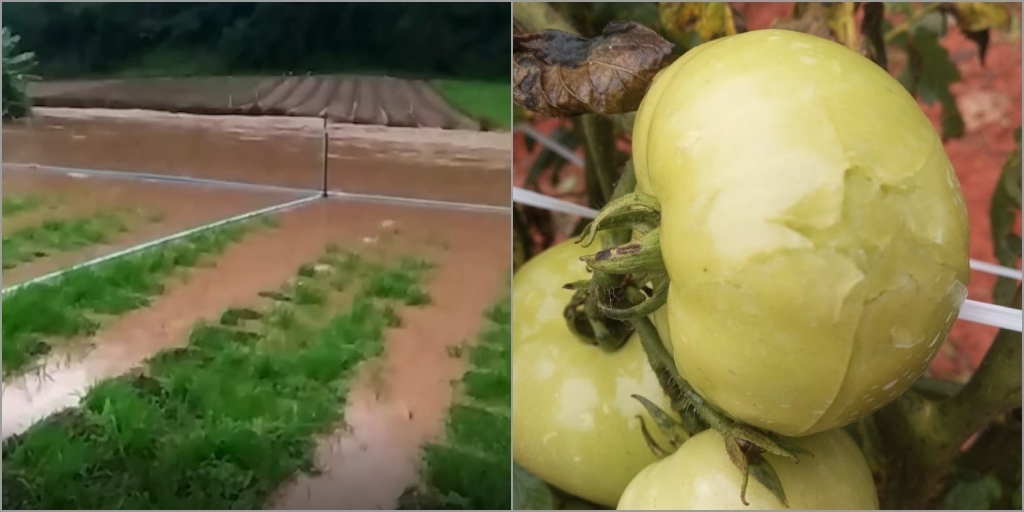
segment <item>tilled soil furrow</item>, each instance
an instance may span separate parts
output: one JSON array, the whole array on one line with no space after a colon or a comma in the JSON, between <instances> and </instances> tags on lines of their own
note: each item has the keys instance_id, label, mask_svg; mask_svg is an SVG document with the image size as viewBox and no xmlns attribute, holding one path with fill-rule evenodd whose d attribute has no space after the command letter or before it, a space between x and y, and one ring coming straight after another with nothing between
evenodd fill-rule
<instances>
[{"instance_id":1,"label":"tilled soil furrow","mask_svg":"<svg viewBox=\"0 0 1024 512\"><path fill-rule=\"evenodd\" d=\"M314 93L301 104L297 106L289 112L292 115L315 117L320 117L321 113L329 103L340 85L338 77L330 76L320 80Z\"/></svg>"},{"instance_id":2,"label":"tilled soil furrow","mask_svg":"<svg viewBox=\"0 0 1024 512\"><path fill-rule=\"evenodd\" d=\"M432 302L427 307L401 309L401 326L386 333L384 356L375 364L365 364L348 397L343 418L345 427L322 439L317 450L318 475L302 475L281 489L268 508L281 509L394 509L403 491L419 480L421 448L444 435L446 413L453 397L451 382L463 373L466 362L452 355L452 348L475 338L484 322L483 313L508 284L509 275L501 270L508 267L509 231L506 219L500 216L452 216L451 223L444 231L447 247L425 288ZM406 224L398 220L399 230Z\"/></svg>"},{"instance_id":3,"label":"tilled soil furrow","mask_svg":"<svg viewBox=\"0 0 1024 512\"><path fill-rule=\"evenodd\" d=\"M416 117L416 121L419 126L448 129L457 128L457 122L451 119L434 104L424 100L420 88L430 86L424 82L418 81L406 81L402 85L410 99L411 106L410 107Z\"/></svg>"},{"instance_id":4,"label":"tilled soil furrow","mask_svg":"<svg viewBox=\"0 0 1024 512\"><path fill-rule=\"evenodd\" d=\"M419 101L414 106L414 108L421 108L424 104L429 105L447 117L455 129L474 130L479 130L479 123L468 117L449 105L447 101L428 83L421 81L417 81L414 86L417 92Z\"/></svg>"},{"instance_id":5,"label":"tilled soil furrow","mask_svg":"<svg viewBox=\"0 0 1024 512\"><path fill-rule=\"evenodd\" d=\"M358 97L358 77L346 76L339 78L338 87L333 94L324 108L324 112L331 121L345 123L349 123L353 122L355 110L357 105Z\"/></svg>"},{"instance_id":6,"label":"tilled soil furrow","mask_svg":"<svg viewBox=\"0 0 1024 512\"><path fill-rule=\"evenodd\" d=\"M229 98L229 105L239 109L241 112L258 113L260 108L259 102L286 81L286 77L279 76L261 80L253 90L249 91L244 95Z\"/></svg>"},{"instance_id":7,"label":"tilled soil furrow","mask_svg":"<svg viewBox=\"0 0 1024 512\"><path fill-rule=\"evenodd\" d=\"M315 95L325 82L321 77L305 76L289 96L282 101L279 108L283 112L289 115L294 115L295 108L306 102Z\"/></svg>"},{"instance_id":8,"label":"tilled soil furrow","mask_svg":"<svg viewBox=\"0 0 1024 512\"><path fill-rule=\"evenodd\" d=\"M407 87L407 81L390 78L386 78L382 83L382 86L380 91L382 100L382 108L387 113L388 125L395 127L417 127L418 125L412 107L412 98Z\"/></svg>"},{"instance_id":9,"label":"tilled soil furrow","mask_svg":"<svg viewBox=\"0 0 1024 512\"><path fill-rule=\"evenodd\" d=\"M276 115L284 113L280 108L280 103L290 96L303 81L304 77L288 76L284 81L279 84L264 97L259 100L257 104L259 111L265 114Z\"/></svg>"},{"instance_id":10,"label":"tilled soil furrow","mask_svg":"<svg viewBox=\"0 0 1024 512\"><path fill-rule=\"evenodd\" d=\"M365 77L358 77L359 84L356 91L356 105L352 122L359 124L382 125L388 125L388 118L383 109L382 96L383 88L386 87L383 78Z\"/></svg>"}]
</instances>

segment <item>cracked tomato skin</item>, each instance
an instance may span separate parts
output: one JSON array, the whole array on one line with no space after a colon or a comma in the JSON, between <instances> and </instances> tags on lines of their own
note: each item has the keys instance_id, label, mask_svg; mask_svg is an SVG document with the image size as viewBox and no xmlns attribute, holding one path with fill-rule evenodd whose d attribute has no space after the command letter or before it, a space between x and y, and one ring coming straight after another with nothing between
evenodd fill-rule
<instances>
[{"instance_id":1,"label":"cracked tomato skin","mask_svg":"<svg viewBox=\"0 0 1024 512\"><path fill-rule=\"evenodd\" d=\"M670 405L646 359L636 334L619 350L609 354L595 346L586 344L571 333L561 313L573 293L560 285L588 277L586 266L578 257L594 252L595 248L583 248L569 240L553 247L525 263L513 278L513 407L518 412L512 416L514 460L543 480L573 495L609 507L614 507L627 484L638 472L656 459L644 441L638 416L643 416L649 428L663 446L668 445L643 408L631 395L640 394L666 410Z\"/></svg>"},{"instance_id":2,"label":"cracked tomato skin","mask_svg":"<svg viewBox=\"0 0 1024 512\"><path fill-rule=\"evenodd\" d=\"M658 197L662 210L662 253L672 285L666 310L677 367L701 395L737 419L788 436L805 435L846 425L894 400L921 375L942 344L964 300L969 277L967 213L957 177L929 120L902 86L874 63L837 43L806 34L782 30L759 30L716 40L685 54L658 76L638 111L632 147L639 189Z\"/></svg>"},{"instance_id":3,"label":"cracked tomato skin","mask_svg":"<svg viewBox=\"0 0 1024 512\"><path fill-rule=\"evenodd\" d=\"M623 494L617 508L621 510L779 510L787 508L760 483L750 477L746 495L749 507L740 501L742 475L728 458L722 436L716 431L706 430L689 439L673 454L648 466L633 479ZM798 464L773 454L765 455L778 475L791 509L796 510L832 509L875 510L879 506L873 477L865 459L856 444L844 430L838 429L790 440L798 445L813 452L815 457L803 456Z\"/></svg>"}]
</instances>

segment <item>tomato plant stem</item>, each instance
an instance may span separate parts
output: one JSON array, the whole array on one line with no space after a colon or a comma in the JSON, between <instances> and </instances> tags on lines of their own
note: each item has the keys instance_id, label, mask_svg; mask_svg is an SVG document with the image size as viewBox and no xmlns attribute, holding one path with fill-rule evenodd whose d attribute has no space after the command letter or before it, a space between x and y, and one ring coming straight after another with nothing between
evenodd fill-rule
<instances>
[{"instance_id":1,"label":"tomato plant stem","mask_svg":"<svg viewBox=\"0 0 1024 512\"><path fill-rule=\"evenodd\" d=\"M614 128L612 122L601 116L590 114L580 117L585 140L586 160L586 171L588 175L588 189L591 182L597 184L599 203L591 204L592 207L601 208L611 199L614 189L613 185L617 178L614 162L615 154Z\"/></svg>"}]
</instances>

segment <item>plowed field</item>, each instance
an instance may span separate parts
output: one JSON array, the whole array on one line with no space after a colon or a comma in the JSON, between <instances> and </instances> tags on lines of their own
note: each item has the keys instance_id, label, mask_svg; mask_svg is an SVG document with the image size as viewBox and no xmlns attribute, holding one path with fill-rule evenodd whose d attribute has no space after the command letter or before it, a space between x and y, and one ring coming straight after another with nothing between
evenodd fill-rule
<instances>
[{"instance_id":1,"label":"plowed field","mask_svg":"<svg viewBox=\"0 0 1024 512\"><path fill-rule=\"evenodd\" d=\"M479 130L481 125L450 106L428 82L384 77L337 75L315 76L162 78L85 81L58 81L33 84L28 91L36 105L53 107L142 109L199 114L224 115L233 114L323 117L335 122L401 127L430 127L448 129Z\"/></svg>"}]
</instances>

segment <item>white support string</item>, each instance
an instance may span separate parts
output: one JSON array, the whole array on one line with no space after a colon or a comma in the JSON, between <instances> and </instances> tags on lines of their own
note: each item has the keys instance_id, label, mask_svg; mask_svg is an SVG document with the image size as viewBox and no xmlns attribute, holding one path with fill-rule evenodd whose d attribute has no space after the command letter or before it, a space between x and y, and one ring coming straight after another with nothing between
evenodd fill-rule
<instances>
[{"instance_id":1,"label":"white support string","mask_svg":"<svg viewBox=\"0 0 1024 512\"><path fill-rule=\"evenodd\" d=\"M960 310L959 317L961 320L1022 332L1022 310L967 299ZM589 218L593 218L598 214L597 210L518 187L513 187L513 202L553 211ZM575 153L540 133L528 125L518 125L516 129L533 138L572 163L583 166L583 161ZM977 271L1018 280L1022 278L1020 270L971 259L970 268Z\"/></svg>"}]
</instances>

